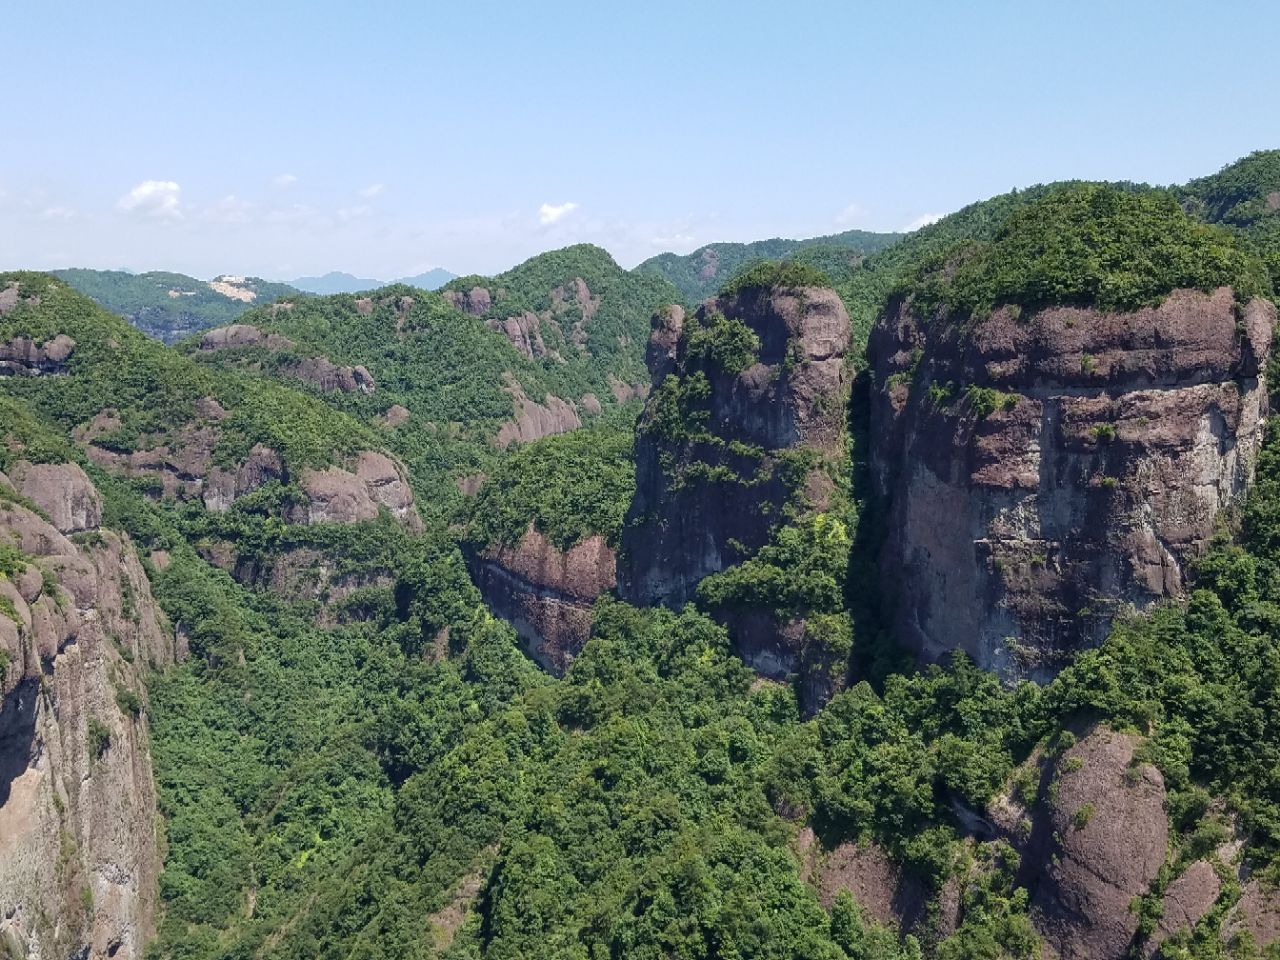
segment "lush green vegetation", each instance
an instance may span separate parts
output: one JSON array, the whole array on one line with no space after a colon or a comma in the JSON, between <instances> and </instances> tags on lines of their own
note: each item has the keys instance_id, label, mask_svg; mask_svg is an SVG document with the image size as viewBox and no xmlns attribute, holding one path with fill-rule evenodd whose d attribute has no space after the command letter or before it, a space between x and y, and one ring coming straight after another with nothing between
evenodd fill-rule
<instances>
[{"instance_id":1,"label":"lush green vegetation","mask_svg":"<svg viewBox=\"0 0 1280 960\"><path fill-rule=\"evenodd\" d=\"M687 255L665 253L646 260L635 268L635 272L662 277L677 287L688 304L695 304L717 293L721 286L748 266L756 262L786 259L801 260L824 270L832 267L844 272L857 266L864 257L891 246L901 238L902 234L852 231L800 241L776 239L745 243L716 243L702 247Z\"/></svg>"},{"instance_id":2,"label":"lush green vegetation","mask_svg":"<svg viewBox=\"0 0 1280 960\"><path fill-rule=\"evenodd\" d=\"M394 404L410 410L409 423L382 433L382 441L407 463L425 511L461 520L470 506L452 481L494 470L500 457L492 442L502 423L513 418L513 391L517 386L536 402L549 394L573 401L592 393L608 411L615 406L613 384L648 382L642 359L652 313L661 303L676 300L676 291L658 279L625 274L601 249L583 244L539 256L495 278L467 277L451 282L444 292L482 287L492 292L493 306L481 320L456 309L443 295L403 286L386 286L365 297L342 295L301 300L288 310L266 308L246 314L240 321L287 337L294 346L286 350L245 347L208 354L187 343L185 350L204 365L221 369L250 370L314 393L321 401L371 426ZM376 393L318 393L289 375L301 357L323 356L338 365L365 365L377 383ZM539 312L550 319L541 322L541 334L550 352L545 358L525 358L502 334L485 326L484 319L500 320L526 311ZM574 288L576 278L586 282L592 300L585 313Z\"/></svg>"},{"instance_id":3,"label":"lush green vegetation","mask_svg":"<svg viewBox=\"0 0 1280 960\"><path fill-rule=\"evenodd\" d=\"M684 333L687 362L712 366L720 372L733 376L740 374L759 360L760 338L747 324L737 317L729 317L720 313L711 313L700 319L696 314L687 320Z\"/></svg>"},{"instance_id":4,"label":"lush green vegetation","mask_svg":"<svg viewBox=\"0 0 1280 960\"><path fill-rule=\"evenodd\" d=\"M1059 188L1012 213L990 242L978 242L954 248L927 263L907 290L919 308L930 315L943 308L954 318L982 317L1000 304L1014 304L1033 309L1049 305L1076 304L1119 310L1155 304L1175 288L1211 289L1231 284L1242 301L1271 291L1270 280L1261 264L1223 231L1195 222L1165 193L1129 193L1097 184Z\"/></svg>"},{"instance_id":5,"label":"lush green vegetation","mask_svg":"<svg viewBox=\"0 0 1280 960\"><path fill-rule=\"evenodd\" d=\"M775 288L799 288L811 286L828 287L831 281L823 272L811 264L797 260L761 261L748 267L725 284L719 293L724 296L733 296L752 290L765 290Z\"/></svg>"},{"instance_id":6,"label":"lush green vegetation","mask_svg":"<svg viewBox=\"0 0 1280 960\"><path fill-rule=\"evenodd\" d=\"M234 285L255 295L249 302L215 290L208 283L181 274L165 272L132 273L83 269L66 269L53 272L55 276L112 312L121 315L146 334L167 343L172 343L195 332L230 323L252 306L283 298L301 297L300 291L286 284L248 278Z\"/></svg>"},{"instance_id":7,"label":"lush green vegetation","mask_svg":"<svg viewBox=\"0 0 1280 960\"><path fill-rule=\"evenodd\" d=\"M442 288L446 291L468 291L478 286L490 291L492 305L485 318L501 319L527 311L538 313L550 311L556 324L543 323L542 334L548 348L570 362L581 361L585 377L560 395L575 397L590 389L604 397L609 373L627 382L648 382L643 362L643 348L648 338L650 318L659 305L680 299L675 288L658 277L621 270L605 250L585 243L539 255L493 278L471 276L455 279ZM572 283L577 279L584 281L595 306L579 303ZM551 357L541 364L549 374L563 364Z\"/></svg>"},{"instance_id":8,"label":"lush green vegetation","mask_svg":"<svg viewBox=\"0 0 1280 960\"><path fill-rule=\"evenodd\" d=\"M508 372L526 389L576 397L632 370L661 284L626 286L588 246L482 283L507 294L492 312L553 309L551 291L579 275L601 299L580 357L571 335L576 313L561 311L566 363L525 361L502 337L435 296L403 287L380 291L364 313L351 296L299 301L292 311L255 311L252 321L292 339L293 352L235 351L197 361L157 345L48 277L2 274L41 300L0 316L0 338L73 336L67 377L0 380L0 470L17 458L82 461L103 493L106 524L171 557L150 572L157 601L191 645L190 661L150 680L149 720L167 845L158 958L694 958L995 960L1039 956L1012 848L968 837L956 810L982 810L1037 746L1051 752L1067 745L1066 728L1097 720L1144 735L1143 755L1164 772L1174 837L1162 883L1239 824L1255 875L1280 882L1280 428L1269 432L1254 490L1200 562L1191 600L1118 623L1110 638L1046 685L1008 688L964 660L918 673L903 666L876 619L875 506L866 500L861 411L829 512L783 517L772 542L743 564L704 581L697 601L707 610L748 607L806 619L853 666L855 683L806 720L790 686L762 683L731 652L725 631L700 611L638 610L605 597L597 606L593 637L564 678L547 677L519 653L511 630L488 616L468 578L455 540L514 543L531 524L564 547L595 531L616 538L632 489L630 410L614 406L588 428L500 454L488 440L511 411ZM1193 222L1158 193L1074 185L997 198L931 226L835 279L857 316L925 262L953 264L949 280L925 271L916 294L970 314L1002 302L1136 305L1179 285L1267 284L1255 261L1223 233ZM430 522L422 535L389 521L295 528L280 521L294 490L272 482L218 516L193 503L156 502L80 458L70 431L107 407L121 422L102 442L121 452L146 446L194 422L196 401L208 395L228 409L217 457L233 460L259 441L279 449L291 466L320 465L363 447L392 442L410 465ZM945 940L928 924L904 940L868 921L848 896L822 907L795 844L805 824L826 844L875 840L932 891L961 876L963 923ZM645 427L691 444L707 444L707 372L742 369L759 347L740 325L715 317L687 335L692 369L658 387ZM315 626L316 603L246 588L199 556L220 542L255 566L288 551L315 550L334 560L337 573L376 572L324 630ZM374 371L378 393L318 396L276 380L293 358L318 354ZM1250 204L1270 182L1250 166L1239 189L1198 187L1205 220L1267 219ZM753 267L736 289L841 267L840 256L815 243L785 266ZM1179 947L1187 957L1250 956L1248 945L1222 946L1217 909ZM979 417L1006 406L1005 396L973 387L961 394ZM467 510L451 478L476 469L489 475ZM374 420L394 402L410 408L411 422L391 432ZM0 577L27 561L0 546ZM618 348L591 345L594 322ZM722 450L754 464L757 450ZM1149 929L1153 905L1136 905Z\"/></svg>"},{"instance_id":9,"label":"lush green vegetation","mask_svg":"<svg viewBox=\"0 0 1280 960\"><path fill-rule=\"evenodd\" d=\"M151 448L164 442L165 437L197 421L196 402L208 396L220 402L232 415L219 452L229 456L244 452L258 439L274 444L290 467L321 466L378 443L373 431L346 415L336 414L317 400L257 377L223 375L204 367L150 339L57 280L42 274L0 274L0 286L18 280L24 300L0 319L0 343L24 335L40 344L62 333L76 341L64 376L13 378L4 384L10 396L28 401L32 411L57 424L63 438L104 410L113 411L120 424L96 440L100 445L122 452Z\"/></svg>"},{"instance_id":10,"label":"lush green vegetation","mask_svg":"<svg viewBox=\"0 0 1280 960\"><path fill-rule=\"evenodd\" d=\"M1217 174L1193 181L1173 191L1189 212L1209 222L1221 224L1238 236L1264 260L1275 284L1280 290L1280 150L1256 152L1226 167Z\"/></svg>"},{"instance_id":11,"label":"lush green vegetation","mask_svg":"<svg viewBox=\"0 0 1280 960\"><path fill-rule=\"evenodd\" d=\"M571 433L548 437L520 449L500 463L480 488L472 513L470 539L483 546L500 543L514 546L531 525L563 550L589 536L600 533L615 546L636 485L632 451L635 409L622 408L612 417Z\"/></svg>"}]
</instances>

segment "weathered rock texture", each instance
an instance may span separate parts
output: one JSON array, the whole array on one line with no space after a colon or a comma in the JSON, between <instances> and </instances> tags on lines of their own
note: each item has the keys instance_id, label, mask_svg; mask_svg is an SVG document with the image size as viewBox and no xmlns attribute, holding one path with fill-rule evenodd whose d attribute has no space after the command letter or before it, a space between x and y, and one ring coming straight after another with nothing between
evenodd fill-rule
<instances>
[{"instance_id":1,"label":"weathered rock texture","mask_svg":"<svg viewBox=\"0 0 1280 960\"><path fill-rule=\"evenodd\" d=\"M616 581L616 555L601 535L591 536L562 551L531 526L515 546L497 544L469 552L468 561L472 577L490 609L514 626L526 651L546 669L562 674L588 639L593 621L593 604L600 595L613 589Z\"/></svg>"},{"instance_id":2,"label":"weathered rock texture","mask_svg":"<svg viewBox=\"0 0 1280 960\"><path fill-rule=\"evenodd\" d=\"M501 425L495 439L496 444L504 449L513 442L528 443L547 436L568 432L581 426L582 422L575 404L550 394L546 395L541 403L533 401L525 393L522 386L513 378L509 378L506 388L513 398L515 409L514 419Z\"/></svg>"},{"instance_id":3,"label":"weathered rock texture","mask_svg":"<svg viewBox=\"0 0 1280 960\"><path fill-rule=\"evenodd\" d=\"M1133 760L1140 738L1099 727L1093 729L1053 763L1042 782L1041 795L1032 814L1032 828L1023 857L1022 883L1030 889L1032 921L1048 946L1060 960L1119 960L1127 955L1139 927L1131 901L1147 893L1165 859L1169 838L1163 778L1153 766Z\"/></svg>"},{"instance_id":4,"label":"weathered rock texture","mask_svg":"<svg viewBox=\"0 0 1280 960\"><path fill-rule=\"evenodd\" d=\"M172 662L181 651L152 598L147 579L128 539L96 527L101 511L97 495L78 466L18 464L15 485L0 474L0 491L22 490L50 516L52 523L20 502L0 497L0 540L19 548L28 565L11 580L0 577L0 693L0 953L33 957L136 958L153 931L161 860L157 842L157 812L145 718L145 670ZM67 534L84 534L75 543Z\"/></svg>"},{"instance_id":5,"label":"weathered rock texture","mask_svg":"<svg viewBox=\"0 0 1280 960\"><path fill-rule=\"evenodd\" d=\"M323 392L363 393L370 394L376 391L375 379L364 365L340 366L322 356L313 356L282 364L279 372L283 375L296 378L312 385ZM274 332L265 331L251 324L233 324L208 331L201 339L199 350L206 353L245 347L261 347L273 352L292 350L295 345L290 339ZM357 311L364 301L357 301Z\"/></svg>"},{"instance_id":6,"label":"weathered rock texture","mask_svg":"<svg viewBox=\"0 0 1280 960\"><path fill-rule=\"evenodd\" d=\"M402 467L384 454L365 450L359 455L354 471L332 466L322 471L305 469L299 482L306 499L289 513L288 520L300 523L356 523L377 518L380 508L386 508L394 517L413 529L421 528L412 493Z\"/></svg>"},{"instance_id":7,"label":"weathered rock texture","mask_svg":"<svg viewBox=\"0 0 1280 960\"><path fill-rule=\"evenodd\" d=\"M1159 308L1108 314L1081 308L1051 308L1027 316L1009 306L967 326L915 315L910 302L892 302L873 330L872 464L879 491L889 502L889 525L881 566L898 636L930 661L959 649L1008 678L1048 679L1078 650L1102 642L1116 613L1180 593L1186 564L1211 534L1217 511L1240 496L1252 474L1267 406L1263 374L1276 318L1274 306L1260 299L1238 309L1229 288L1210 293L1175 291ZM969 388L987 388L994 392L979 398Z\"/></svg>"},{"instance_id":8,"label":"weathered rock texture","mask_svg":"<svg viewBox=\"0 0 1280 960\"><path fill-rule=\"evenodd\" d=\"M63 374L66 370L67 362L74 352L76 344L72 338L64 334L58 335L42 343L37 343L27 337L19 336L7 342L0 342L0 376L38 376Z\"/></svg>"},{"instance_id":9,"label":"weathered rock texture","mask_svg":"<svg viewBox=\"0 0 1280 960\"><path fill-rule=\"evenodd\" d=\"M790 513L826 510L845 447L845 415L849 378L844 356L850 337L849 319L837 294L826 288L754 289L707 302L690 318L678 307L667 308L655 318L646 358L654 383L636 443L637 490L624 526L619 567L619 594L632 603L679 606L691 599L700 580L746 559L768 543L777 525ZM802 618L779 623L770 612L757 610L716 611L728 627L741 656L765 675L780 679L805 669L806 626ZM715 361L691 353L690 334L714 323L719 314L742 322L760 338L758 360L740 372L724 370ZM829 695L832 683L822 682L808 698L815 707Z\"/></svg>"}]
</instances>

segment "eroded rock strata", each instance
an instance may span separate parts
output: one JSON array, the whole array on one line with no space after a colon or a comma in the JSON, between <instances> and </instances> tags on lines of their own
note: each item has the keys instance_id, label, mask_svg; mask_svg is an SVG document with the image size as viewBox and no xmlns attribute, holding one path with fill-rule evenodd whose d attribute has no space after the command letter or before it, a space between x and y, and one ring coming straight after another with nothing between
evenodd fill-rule
<instances>
[{"instance_id":1,"label":"eroded rock strata","mask_svg":"<svg viewBox=\"0 0 1280 960\"><path fill-rule=\"evenodd\" d=\"M562 551L531 526L516 545L494 544L470 554L467 560L477 587L492 611L513 625L526 651L546 669L561 675L588 639L593 621L593 604L600 595L613 590L616 580L616 558L613 550L600 535L591 536Z\"/></svg>"},{"instance_id":2,"label":"eroded rock strata","mask_svg":"<svg viewBox=\"0 0 1280 960\"><path fill-rule=\"evenodd\" d=\"M893 300L873 331L869 352L873 363L872 456L874 476L890 512L881 565L897 635L929 661L960 649L1007 678L1048 679L1077 651L1102 642L1115 615L1182 592L1188 564L1213 533L1216 514L1241 495L1252 474L1267 411L1264 371L1276 318L1274 305L1264 300L1238 305L1228 287L1209 293L1176 290L1160 306L1121 314L1064 306L1026 314L1014 307L1001 307L988 318L963 325L915 314L910 301Z\"/></svg>"},{"instance_id":3,"label":"eroded rock strata","mask_svg":"<svg viewBox=\"0 0 1280 960\"><path fill-rule=\"evenodd\" d=\"M158 845L156 800L146 722L146 670L171 663L184 652L152 598L147 577L128 538L100 528L102 502L83 471L75 464L32 464L19 461L8 478L0 473L0 545L8 550L9 577L0 577L0 952L14 956L136 959L154 930L161 852Z\"/></svg>"},{"instance_id":4,"label":"eroded rock strata","mask_svg":"<svg viewBox=\"0 0 1280 960\"><path fill-rule=\"evenodd\" d=\"M690 317L679 307L668 307L655 318L646 358L654 383L636 441L637 490L623 530L619 568L619 595L634 604L679 606L692 599L700 581L748 558L768 543L780 522L827 509L845 449L845 410L850 379L845 357L851 331L845 308L833 290L816 287L795 288L752 288L707 302ZM729 628L740 655L765 675L781 679L805 668L805 621L753 608L716 611ZM748 329L759 342L755 354L729 367L716 359L725 318ZM829 695L828 683L811 698L816 704Z\"/></svg>"}]
</instances>

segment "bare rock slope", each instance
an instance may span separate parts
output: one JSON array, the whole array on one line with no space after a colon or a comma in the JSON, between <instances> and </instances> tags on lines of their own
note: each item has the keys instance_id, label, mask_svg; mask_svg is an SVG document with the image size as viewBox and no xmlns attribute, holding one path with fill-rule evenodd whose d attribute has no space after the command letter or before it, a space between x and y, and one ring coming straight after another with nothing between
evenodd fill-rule
<instances>
[{"instance_id":1,"label":"bare rock slope","mask_svg":"<svg viewBox=\"0 0 1280 960\"><path fill-rule=\"evenodd\" d=\"M146 722L145 670L170 663L182 652L151 596L148 580L128 538L99 528L102 504L83 470L72 464L32 464L19 461L8 478L0 473L0 549L9 558L0 577L0 953L32 957L139 958L154 926L161 855L157 840L157 811Z\"/></svg>"},{"instance_id":2,"label":"bare rock slope","mask_svg":"<svg viewBox=\"0 0 1280 960\"><path fill-rule=\"evenodd\" d=\"M1078 650L1101 643L1117 613L1181 593L1187 563L1212 535L1215 515L1245 491L1261 441L1268 402L1263 377L1276 318L1274 305L1262 300L1238 306L1229 287L1210 293L1175 291L1158 307L1117 314L1066 306L1025 314L1011 306L965 325L915 314L910 301L893 301L873 331L869 354L873 361L872 462L880 492L889 502L888 536L881 565L898 636L930 661L959 649L1008 678L1048 679Z\"/></svg>"}]
</instances>

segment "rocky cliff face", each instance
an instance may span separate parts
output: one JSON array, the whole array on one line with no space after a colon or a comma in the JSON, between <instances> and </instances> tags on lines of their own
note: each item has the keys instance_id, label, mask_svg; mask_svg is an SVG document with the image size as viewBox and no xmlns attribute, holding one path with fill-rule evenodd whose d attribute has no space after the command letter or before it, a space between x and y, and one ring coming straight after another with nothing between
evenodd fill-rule
<instances>
[{"instance_id":1,"label":"rocky cliff face","mask_svg":"<svg viewBox=\"0 0 1280 960\"><path fill-rule=\"evenodd\" d=\"M591 536L562 551L531 526L515 546L496 544L470 554L467 560L475 583L493 612L513 625L526 651L546 669L561 675L590 636L595 599L614 588L616 580L616 556L602 535Z\"/></svg>"},{"instance_id":2,"label":"rocky cliff face","mask_svg":"<svg viewBox=\"0 0 1280 960\"><path fill-rule=\"evenodd\" d=\"M1212 533L1216 513L1239 496L1250 479L1268 405L1263 375L1276 319L1274 306L1260 299L1239 307L1227 287L1210 294L1178 290L1156 308L1114 314L1079 308L1050 308L1028 315L1011 306L964 326L914 313L910 302L892 302L873 332L868 354L873 361L872 458L876 484L889 506L888 535L881 566L898 636L928 660L959 649L1006 677L1049 678L1078 650L1102 642L1115 615L1181 592L1187 564Z\"/></svg>"},{"instance_id":3,"label":"rocky cliff face","mask_svg":"<svg viewBox=\"0 0 1280 960\"><path fill-rule=\"evenodd\" d=\"M18 463L7 477L0 473L0 552L7 556L0 579L0 950L11 956L135 958L153 931L161 859L157 839L157 814L146 723L145 670L170 663L182 653L150 594L148 580L128 539L100 528L101 506L95 489L78 465Z\"/></svg>"},{"instance_id":4,"label":"rocky cliff face","mask_svg":"<svg viewBox=\"0 0 1280 960\"><path fill-rule=\"evenodd\" d=\"M640 426L636 446L637 491L624 526L619 563L619 594L632 603L679 605L691 600L700 581L754 555L785 520L827 509L844 452L846 404L849 378L844 356L849 342L849 321L841 301L831 289L805 288L752 288L707 302L688 318L680 307L669 307L656 318L646 357L654 385ZM716 613L728 626L742 656L767 675L781 678L797 671L804 659L804 620L781 622L762 610L728 609ZM742 353L741 344L758 340L758 349Z\"/></svg>"}]
</instances>

